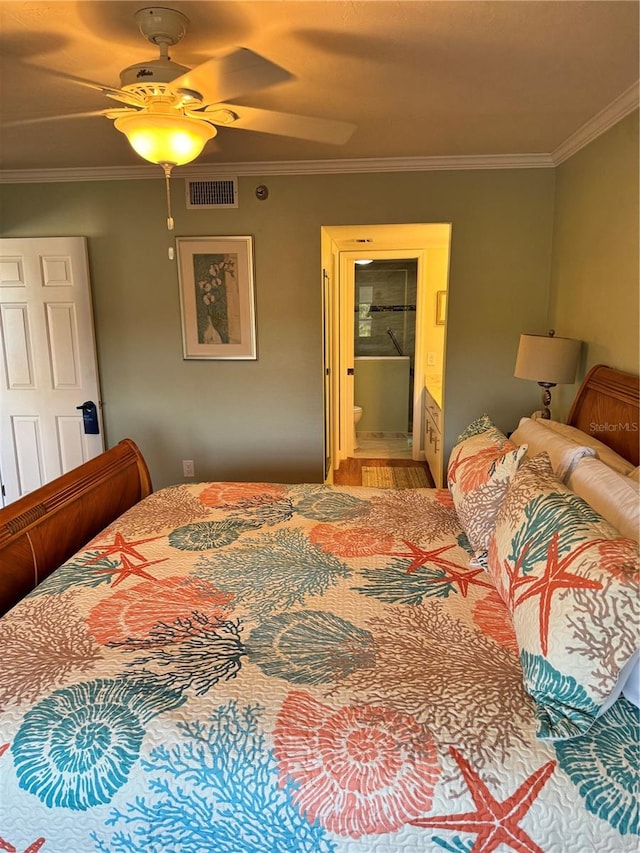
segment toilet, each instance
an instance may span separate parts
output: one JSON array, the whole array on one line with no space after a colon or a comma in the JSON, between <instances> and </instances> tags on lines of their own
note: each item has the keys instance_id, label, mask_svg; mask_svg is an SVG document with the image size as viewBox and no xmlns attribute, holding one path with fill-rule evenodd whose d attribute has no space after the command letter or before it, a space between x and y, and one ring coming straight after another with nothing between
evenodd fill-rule
<instances>
[{"instance_id":1,"label":"toilet","mask_svg":"<svg viewBox=\"0 0 640 853\"><path fill-rule=\"evenodd\" d=\"M354 434L353 447L355 452L358 448L357 435L357 425L360 420L362 416L363 410L361 406L354 405L353 413L354 417Z\"/></svg>"}]
</instances>

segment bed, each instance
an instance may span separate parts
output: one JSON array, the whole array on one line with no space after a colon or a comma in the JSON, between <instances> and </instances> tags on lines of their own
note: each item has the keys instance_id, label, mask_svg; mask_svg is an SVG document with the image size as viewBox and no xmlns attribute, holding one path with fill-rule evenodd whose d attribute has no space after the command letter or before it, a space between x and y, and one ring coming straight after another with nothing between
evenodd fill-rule
<instances>
[{"instance_id":1,"label":"bed","mask_svg":"<svg viewBox=\"0 0 640 853\"><path fill-rule=\"evenodd\" d=\"M448 465L448 489L388 489L267 483L206 483L178 485L153 492L144 458L130 439L0 512L3 617L0 629L0 850L54 853L298 853L541 852L638 851L638 756L640 721L632 674L638 650L637 541L622 534L566 484L582 465L602 461L581 443L561 451L542 449L505 438L483 414L460 436ZM599 365L584 379L568 425L601 443L630 468L619 476L633 482L637 474L638 378Z\"/></svg>"}]
</instances>

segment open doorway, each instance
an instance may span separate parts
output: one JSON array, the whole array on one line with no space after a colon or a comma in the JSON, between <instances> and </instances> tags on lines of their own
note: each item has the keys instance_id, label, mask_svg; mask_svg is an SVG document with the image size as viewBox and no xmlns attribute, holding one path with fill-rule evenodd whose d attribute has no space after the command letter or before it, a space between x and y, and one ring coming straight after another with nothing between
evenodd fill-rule
<instances>
[{"instance_id":1,"label":"open doorway","mask_svg":"<svg viewBox=\"0 0 640 853\"><path fill-rule=\"evenodd\" d=\"M437 396L442 411L445 365L446 307L443 318L442 305L447 306L441 292L447 292L451 226L447 223L361 226L326 226L322 228L323 286L328 298L324 298L325 448L325 479L329 482L342 461L360 453L358 432L369 432L361 427L365 410L356 425L356 349L356 322L370 320L373 332L373 314L386 315L385 320L395 313L405 320L413 319L413 353L402 368L409 378L406 434L401 458L425 461L425 449L431 450L432 432L425 435L426 421L427 383L438 388ZM415 304L409 297L404 304L414 307L400 307L404 300L386 299L383 292L379 303L372 289L370 302L366 283L363 295L356 283L357 269L377 264L378 272L405 269L407 274L396 274L396 287L401 279L409 294L410 263L415 271ZM380 334L386 336L391 352L382 358L403 358L407 342L400 339L397 322L378 324ZM384 400L405 380L390 378L384 384ZM441 460L431 458L430 464L436 483L441 482ZM399 353L387 329L391 330L403 353ZM367 305L382 307L380 312L367 309ZM355 263L364 260L372 261L366 265ZM437 304L441 312L436 316Z\"/></svg>"},{"instance_id":2,"label":"open doorway","mask_svg":"<svg viewBox=\"0 0 640 853\"><path fill-rule=\"evenodd\" d=\"M358 458L412 458L417 280L417 259L410 258L384 260L364 259L355 262L354 279L354 438L353 457Z\"/></svg>"}]
</instances>

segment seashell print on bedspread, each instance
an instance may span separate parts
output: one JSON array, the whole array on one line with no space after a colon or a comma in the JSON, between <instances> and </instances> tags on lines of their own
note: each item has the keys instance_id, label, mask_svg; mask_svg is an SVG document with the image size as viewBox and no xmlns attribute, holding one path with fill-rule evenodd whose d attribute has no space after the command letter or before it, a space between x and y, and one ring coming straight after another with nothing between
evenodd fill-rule
<instances>
[{"instance_id":1,"label":"seashell print on bedspread","mask_svg":"<svg viewBox=\"0 0 640 853\"><path fill-rule=\"evenodd\" d=\"M489 575L472 561L473 550L462 532L448 490L402 490L259 483L203 483L162 489L131 509L51 576L0 621L0 849L49 853L389 853L525 851L548 853L638 850L638 709L621 697L585 736L556 743L537 740L534 703L525 691L512 620Z\"/></svg>"}]
</instances>

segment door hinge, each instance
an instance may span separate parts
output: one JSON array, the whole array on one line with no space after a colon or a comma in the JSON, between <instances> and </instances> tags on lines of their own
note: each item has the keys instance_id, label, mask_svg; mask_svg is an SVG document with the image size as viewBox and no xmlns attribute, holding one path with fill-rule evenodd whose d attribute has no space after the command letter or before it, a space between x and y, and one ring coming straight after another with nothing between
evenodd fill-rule
<instances>
[{"instance_id":1,"label":"door hinge","mask_svg":"<svg viewBox=\"0 0 640 853\"><path fill-rule=\"evenodd\" d=\"M352 366L351 368L347 368L347 375L352 376L354 375L354 369Z\"/></svg>"}]
</instances>

